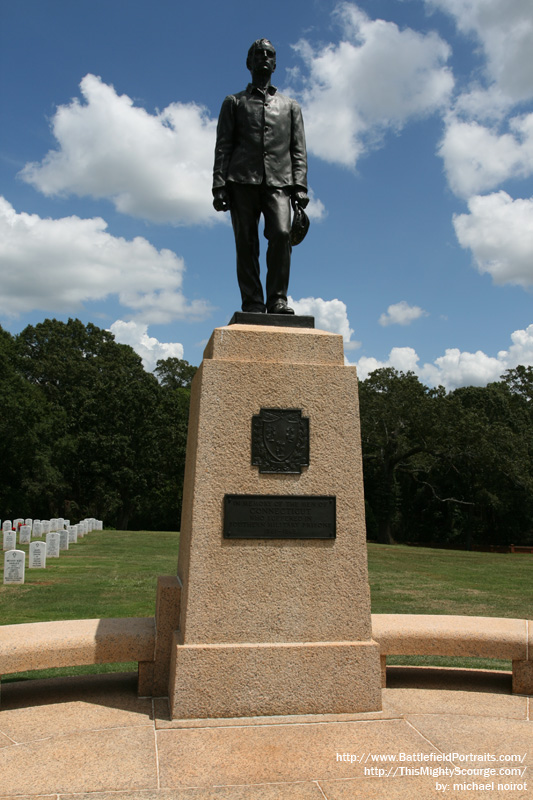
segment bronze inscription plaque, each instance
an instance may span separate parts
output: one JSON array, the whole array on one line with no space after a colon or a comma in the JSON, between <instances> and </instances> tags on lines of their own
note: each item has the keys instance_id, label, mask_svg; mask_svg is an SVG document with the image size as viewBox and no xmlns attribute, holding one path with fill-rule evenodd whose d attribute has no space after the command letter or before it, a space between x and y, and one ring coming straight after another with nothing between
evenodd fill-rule
<instances>
[{"instance_id":1,"label":"bronze inscription plaque","mask_svg":"<svg viewBox=\"0 0 533 800\"><path fill-rule=\"evenodd\" d=\"M336 535L336 498L332 496L256 495L224 495L224 523L223 538L240 539L334 539Z\"/></svg>"}]
</instances>

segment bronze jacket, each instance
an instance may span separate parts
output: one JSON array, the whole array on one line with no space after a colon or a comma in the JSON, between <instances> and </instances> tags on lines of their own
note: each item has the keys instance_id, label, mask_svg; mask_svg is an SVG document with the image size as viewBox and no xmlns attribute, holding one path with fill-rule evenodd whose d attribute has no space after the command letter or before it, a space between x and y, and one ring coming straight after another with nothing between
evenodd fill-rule
<instances>
[{"instance_id":1,"label":"bronze jacket","mask_svg":"<svg viewBox=\"0 0 533 800\"><path fill-rule=\"evenodd\" d=\"M218 121L213 180L213 190L224 187L227 181L248 184L260 184L265 180L266 184L273 187L292 186L307 191L307 163L304 128L300 107L296 101L278 92L276 87L270 86L263 92L250 84L245 90L226 97L222 105Z\"/></svg>"}]
</instances>

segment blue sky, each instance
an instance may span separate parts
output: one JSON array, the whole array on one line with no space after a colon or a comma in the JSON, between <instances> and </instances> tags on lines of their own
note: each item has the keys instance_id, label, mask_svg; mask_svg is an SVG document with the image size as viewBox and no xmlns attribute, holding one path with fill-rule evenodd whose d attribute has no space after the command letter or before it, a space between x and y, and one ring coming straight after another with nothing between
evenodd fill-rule
<instances>
[{"instance_id":1,"label":"blue sky","mask_svg":"<svg viewBox=\"0 0 533 800\"><path fill-rule=\"evenodd\" d=\"M1 131L0 153L0 325L14 333L45 318L77 317L113 331L117 339L135 347L151 370L158 358L176 355L198 365L212 328L226 324L240 305L230 220L211 208L211 176L216 120L224 96L247 85L246 54L252 41L265 35L278 49L274 83L301 103L307 134L312 226L306 240L293 251L290 293L297 312L314 314L317 326L343 334L348 362L358 365L360 378L379 365L413 370L429 385L484 385L518 363L533 364L533 6L529 0L362 0L356 3L315 0L272 0L267 5L241 0L181 2L177 0L0 0Z\"/></svg>"}]
</instances>

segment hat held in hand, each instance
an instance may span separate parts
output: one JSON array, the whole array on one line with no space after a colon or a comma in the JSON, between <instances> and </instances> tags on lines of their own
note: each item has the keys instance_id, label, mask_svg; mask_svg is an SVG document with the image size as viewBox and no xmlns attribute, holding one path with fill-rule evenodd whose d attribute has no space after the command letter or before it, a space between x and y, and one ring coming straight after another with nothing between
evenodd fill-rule
<instances>
[{"instance_id":1,"label":"hat held in hand","mask_svg":"<svg viewBox=\"0 0 533 800\"><path fill-rule=\"evenodd\" d=\"M308 216L298 203L294 203L294 214L290 234L290 242L292 246L297 245L303 241L309 229L310 223Z\"/></svg>"}]
</instances>

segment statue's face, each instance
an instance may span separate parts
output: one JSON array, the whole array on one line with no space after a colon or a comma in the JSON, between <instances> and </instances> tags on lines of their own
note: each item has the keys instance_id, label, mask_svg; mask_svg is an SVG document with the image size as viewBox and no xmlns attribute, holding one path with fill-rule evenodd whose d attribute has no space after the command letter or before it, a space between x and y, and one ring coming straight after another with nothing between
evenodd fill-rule
<instances>
[{"instance_id":1,"label":"statue's face","mask_svg":"<svg viewBox=\"0 0 533 800\"><path fill-rule=\"evenodd\" d=\"M261 44L255 47L250 65L252 73L266 73L271 74L274 72L276 65L276 52L271 44L266 42L261 42Z\"/></svg>"}]
</instances>

